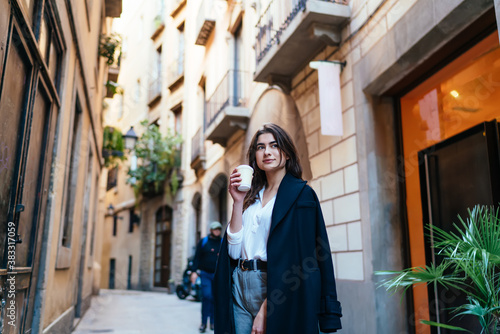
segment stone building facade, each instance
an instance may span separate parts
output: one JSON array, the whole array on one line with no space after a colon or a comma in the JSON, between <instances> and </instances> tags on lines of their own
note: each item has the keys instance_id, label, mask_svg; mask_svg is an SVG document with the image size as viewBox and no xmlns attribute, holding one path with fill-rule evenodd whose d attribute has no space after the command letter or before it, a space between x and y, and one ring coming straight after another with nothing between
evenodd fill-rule
<instances>
[{"instance_id":1,"label":"stone building facade","mask_svg":"<svg viewBox=\"0 0 500 334\"><path fill-rule=\"evenodd\" d=\"M123 45L120 75L117 82L123 93L106 100L108 107L104 114L105 125L114 127L124 134L131 126L140 138L146 129L140 122L147 120L147 126L157 126L164 136L169 131L179 134L185 141L183 120L184 80L186 74L184 29L186 1L145 1L124 1L124 12L121 18L115 22L113 30L122 36ZM132 151L126 153L127 159L111 172L117 175L116 181L108 184L105 197L106 206L114 208L106 217L104 239L101 284L102 288L133 289L168 291L174 281L179 282L186 264L186 258L179 257L183 248L183 213L177 199L182 198L182 186L175 195L163 192L136 199L130 184L126 183L128 170L136 160ZM186 167L184 156L186 144L181 144L180 183ZM114 179L114 175L110 176L108 167L108 180Z\"/></svg>"},{"instance_id":2,"label":"stone building facade","mask_svg":"<svg viewBox=\"0 0 500 334\"><path fill-rule=\"evenodd\" d=\"M306 179L319 196L331 244L345 333L431 333L430 328L419 323L419 319L448 320L442 309L450 300L421 286L411 289L403 300L377 287L381 278L374 273L380 270L393 270L422 265L433 259L423 233L430 216L439 225L474 203L494 203L498 195L493 191L484 199L470 189L464 192L449 185L467 179L470 184L494 185L494 177L469 163L463 174L450 172L459 164L458 154L446 156L439 178L428 172L426 162L432 152L442 154L484 128L491 143L496 125L484 125L500 116L494 106L499 99L496 55L498 51L498 1L377 0L325 1L318 0L296 1L181 1L165 2L164 28L153 30L148 49L158 51L161 43L162 75L161 98L138 113L147 114L150 122L160 119L161 129L174 128L183 135L182 158L183 185L175 197L150 199L141 209L139 287L149 289L155 285L156 214L166 206L171 210L168 264L171 281L179 282L188 257L193 255L196 242L208 232L208 224L215 219L227 225L232 204L226 190L229 174L234 167L246 161L245 155L251 137L264 122L277 122L292 134L299 149ZM339 75L343 136L322 135L320 92L326 92L309 61L346 62ZM436 204L430 199L437 192L456 202ZM444 176L457 178L452 183ZM470 175L484 175L473 180Z\"/></svg>"},{"instance_id":3,"label":"stone building facade","mask_svg":"<svg viewBox=\"0 0 500 334\"><path fill-rule=\"evenodd\" d=\"M198 14L189 15L186 24L187 38L191 38L186 47L187 64L193 64L184 84L205 98L187 98L185 111L191 121L186 126L187 137L204 131L202 150L196 151L195 135L191 144L191 171L187 170L182 197L185 215L185 251L192 252L201 225L201 234L207 233L207 224L216 218L227 224L231 203L226 195L218 195L231 170L244 161L249 138L262 123L272 121L281 124L293 134L300 149L306 178L319 195L330 241L346 333L376 332L383 333L431 332L430 328L419 323L418 319L449 320L442 310L448 298L434 295L424 287L416 287L402 300L377 287L380 278L374 272L426 264L430 251L424 240L426 201L419 196L426 193L424 178L417 155L457 140L462 131L499 117L489 106L499 97L495 82L496 65L491 65L486 71L470 60L498 51L498 28L493 1L383 1L379 0L334 2L308 0L304 2L265 1L243 2L188 2L186 9ZM347 62L340 75L343 136L323 136L320 113L318 72L307 65L311 60ZM465 105L451 104L443 82L437 94L414 97L441 81L470 72L469 85L477 85L462 92ZM227 104L212 111L212 102L216 102L219 87L239 85L223 75L240 70L252 73L242 86L249 87L244 98L233 100L232 91L222 99ZM481 200L469 191L460 204L470 205ZM454 217L444 204L429 214ZM441 183L443 177L429 181L440 185L440 192L454 194L453 190ZM470 118L467 113L479 111L483 105L486 112ZM446 131L454 119L462 120L452 130ZM188 23L190 17L197 17L196 25ZM414 133L413 127L418 127L423 134Z\"/></svg>"}]
</instances>

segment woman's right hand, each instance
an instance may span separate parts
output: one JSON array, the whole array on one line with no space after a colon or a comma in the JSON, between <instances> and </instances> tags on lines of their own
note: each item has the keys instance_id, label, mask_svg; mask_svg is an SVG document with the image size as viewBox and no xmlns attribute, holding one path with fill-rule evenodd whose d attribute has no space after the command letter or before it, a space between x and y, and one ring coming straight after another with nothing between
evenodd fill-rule
<instances>
[{"instance_id":1,"label":"woman's right hand","mask_svg":"<svg viewBox=\"0 0 500 334\"><path fill-rule=\"evenodd\" d=\"M239 187L242 180L241 178L241 174L236 170L235 168L230 176L229 186L228 188L229 192L235 203L242 203L245 197L246 193L246 192L239 191L237 188Z\"/></svg>"}]
</instances>

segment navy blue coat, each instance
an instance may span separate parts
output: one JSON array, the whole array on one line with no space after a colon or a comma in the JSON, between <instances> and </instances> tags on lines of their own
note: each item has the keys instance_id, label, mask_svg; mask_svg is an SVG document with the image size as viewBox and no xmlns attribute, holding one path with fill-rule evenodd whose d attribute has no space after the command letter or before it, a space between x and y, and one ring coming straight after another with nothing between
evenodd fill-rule
<instances>
[{"instance_id":1,"label":"navy blue coat","mask_svg":"<svg viewBox=\"0 0 500 334\"><path fill-rule=\"evenodd\" d=\"M306 181L301 180L287 173L279 187L272 215L271 225L267 245L268 268L267 281L267 311L266 334L318 334L318 325L323 332L334 332L341 327L341 306L337 299L336 287L329 243L323 217L318 199L313 189L306 185ZM230 264L227 245L227 236L225 235L220 251L214 281L215 313L215 334L235 334L232 306L232 268Z\"/></svg>"}]
</instances>

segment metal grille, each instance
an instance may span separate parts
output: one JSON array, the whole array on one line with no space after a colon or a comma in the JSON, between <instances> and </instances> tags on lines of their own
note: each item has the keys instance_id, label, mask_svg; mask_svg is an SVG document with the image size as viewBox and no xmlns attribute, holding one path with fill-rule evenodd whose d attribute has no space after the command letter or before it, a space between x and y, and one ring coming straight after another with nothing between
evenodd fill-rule
<instances>
[{"instance_id":1,"label":"metal grille","mask_svg":"<svg viewBox=\"0 0 500 334\"><path fill-rule=\"evenodd\" d=\"M245 107L247 103L247 96L248 92L247 85L249 81L249 73L241 71L229 70L223 78L212 95L206 103L206 127L210 126L222 110L227 107Z\"/></svg>"},{"instance_id":2,"label":"metal grille","mask_svg":"<svg viewBox=\"0 0 500 334\"><path fill-rule=\"evenodd\" d=\"M305 11L308 0L297 0L285 1L271 0L269 4L264 11L256 25L257 30L256 45L256 63L258 64L267 54L273 45L279 45L281 36L301 10ZM320 0L323 1L333 3L346 4L348 1L330 0Z\"/></svg>"}]
</instances>

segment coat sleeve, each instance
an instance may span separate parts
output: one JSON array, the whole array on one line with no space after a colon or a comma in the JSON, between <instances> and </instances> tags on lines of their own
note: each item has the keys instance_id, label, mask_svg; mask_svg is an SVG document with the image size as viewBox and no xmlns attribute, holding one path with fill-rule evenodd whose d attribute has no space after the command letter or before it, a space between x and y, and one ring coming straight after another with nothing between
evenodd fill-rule
<instances>
[{"instance_id":1,"label":"coat sleeve","mask_svg":"<svg viewBox=\"0 0 500 334\"><path fill-rule=\"evenodd\" d=\"M214 297L215 334L234 334L234 322L232 304L232 285L231 276L232 272L228 252L227 234L225 235L221 244L220 250L217 262L213 285Z\"/></svg>"},{"instance_id":2,"label":"coat sleeve","mask_svg":"<svg viewBox=\"0 0 500 334\"><path fill-rule=\"evenodd\" d=\"M315 200L317 204L316 223L316 252L321 275L321 291L320 312L318 316L321 331L327 333L334 332L342 328L340 319L342 315L340 302L337 299L337 295L335 279L333 266L330 247L324 220L322 213L320 204L316 194L313 191Z\"/></svg>"}]
</instances>

